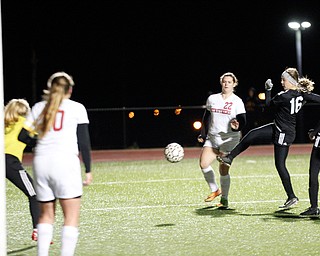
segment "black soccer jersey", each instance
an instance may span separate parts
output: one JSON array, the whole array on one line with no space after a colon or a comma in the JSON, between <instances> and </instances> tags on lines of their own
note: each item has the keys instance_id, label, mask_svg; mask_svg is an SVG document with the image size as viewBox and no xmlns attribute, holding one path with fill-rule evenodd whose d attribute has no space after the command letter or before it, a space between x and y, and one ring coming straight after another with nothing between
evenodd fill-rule
<instances>
[{"instance_id":1,"label":"black soccer jersey","mask_svg":"<svg viewBox=\"0 0 320 256\"><path fill-rule=\"evenodd\" d=\"M278 129L282 132L289 134L295 134L296 126L296 115L301 109L304 104L308 102L313 102L320 103L320 95L312 93L306 93L300 92L296 90L286 90L288 91L283 91L274 96L271 100L267 99L271 93L266 92L266 103L271 106L275 107L275 113L274 122Z\"/></svg>"}]
</instances>

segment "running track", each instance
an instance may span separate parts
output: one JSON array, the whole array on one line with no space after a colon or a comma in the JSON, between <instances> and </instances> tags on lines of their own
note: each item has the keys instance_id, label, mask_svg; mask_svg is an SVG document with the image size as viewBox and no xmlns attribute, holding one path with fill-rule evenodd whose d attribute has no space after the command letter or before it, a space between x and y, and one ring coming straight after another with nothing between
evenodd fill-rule
<instances>
[{"instance_id":1,"label":"running track","mask_svg":"<svg viewBox=\"0 0 320 256\"><path fill-rule=\"evenodd\" d=\"M159 148L154 148L152 149L140 149L100 150L92 151L92 161L95 162L129 161L142 160L159 160L164 159L163 150L165 149ZM256 146L251 146L245 151L239 155L273 155L273 145L258 145ZM311 154L312 144L295 144L290 147L289 154ZM185 158L198 158L201 151L201 147L187 147L189 148L184 148L185 152ZM25 165L31 165L32 161L32 153L24 153L23 164Z\"/></svg>"}]
</instances>

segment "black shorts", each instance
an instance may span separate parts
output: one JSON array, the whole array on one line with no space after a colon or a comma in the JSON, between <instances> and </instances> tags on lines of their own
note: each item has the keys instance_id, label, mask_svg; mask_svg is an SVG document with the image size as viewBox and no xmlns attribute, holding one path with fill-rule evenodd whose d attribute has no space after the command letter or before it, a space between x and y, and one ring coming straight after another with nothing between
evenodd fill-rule
<instances>
[{"instance_id":1,"label":"black shorts","mask_svg":"<svg viewBox=\"0 0 320 256\"><path fill-rule=\"evenodd\" d=\"M273 143L277 145L284 146L289 146L294 142L296 135L296 133L294 132L290 132L290 133L282 131L280 131L275 125L274 128L274 134Z\"/></svg>"},{"instance_id":2,"label":"black shorts","mask_svg":"<svg viewBox=\"0 0 320 256\"><path fill-rule=\"evenodd\" d=\"M22 164L18 158L14 156L9 154L5 154L6 168L6 178L9 180L27 196L30 197L37 195L33 186L33 181L32 177L28 174L22 165Z\"/></svg>"}]
</instances>

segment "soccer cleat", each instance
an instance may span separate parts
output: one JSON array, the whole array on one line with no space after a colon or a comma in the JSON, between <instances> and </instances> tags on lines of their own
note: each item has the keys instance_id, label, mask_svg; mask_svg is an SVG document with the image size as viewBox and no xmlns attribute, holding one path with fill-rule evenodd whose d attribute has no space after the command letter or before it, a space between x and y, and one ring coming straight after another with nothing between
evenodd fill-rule
<instances>
[{"instance_id":1,"label":"soccer cleat","mask_svg":"<svg viewBox=\"0 0 320 256\"><path fill-rule=\"evenodd\" d=\"M227 209L228 207L228 200L225 198L221 197L220 201L221 202L216 205L216 206L221 209Z\"/></svg>"},{"instance_id":2,"label":"soccer cleat","mask_svg":"<svg viewBox=\"0 0 320 256\"><path fill-rule=\"evenodd\" d=\"M309 208L305 211L301 213L300 212L300 216L307 217L320 217L320 209L318 208L310 208L312 207Z\"/></svg>"},{"instance_id":3,"label":"soccer cleat","mask_svg":"<svg viewBox=\"0 0 320 256\"><path fill-rule=\"evenodd\" d=\"M32 239L33 241L37 241L38 240L38 236L37 229L34 229L32 233ZM53 241L51 241L50 244L53 244Z\"/></svg>"},{"instance_id":4,"label":"soccer cleat","mask_svg":"<svg viewBox=\"0 0 320 256\"><path fill-rule=\"evenodd\" d=\"M214 200L215 198L221 194L221 190L219 189L216 191L211 193L205 200L205 202L210 202Z\"/></svg>"},{"instance_id":5,"label":"soccer cleat","mask_svg":"<svg viewBox=\"0 0 320 256\"><path fill-rule=\"evenodd\" d=\"M291 198L290 199L288 198L287 200L283 205L279 206L279 208L284 209L288 209L293 206L297 204L299 200L297 197L295 197Z\"/></svg>"},{"instance_id":6,"label":"soccer cleat","mask_svg":"<svg viewBox=\"0 0 320 256\"><path fill-rule=\"evenodd\" d=\"M224 156L218 156L216 157L219 162L229 167L231 166L232 162L232 161L228 156L228 155Z\"/></svg>"},{"instance_id":7,"label":"soccer cleat","mask_svg":"<svg viewBox=\"0 0 320 256\"><path fill-rule=\"evenodd\" d=\"M38 240L38 236L37 229L33 229L32 236L33 237L31 237L33 241L37 241Z\"/></svg>"}]
</instances>

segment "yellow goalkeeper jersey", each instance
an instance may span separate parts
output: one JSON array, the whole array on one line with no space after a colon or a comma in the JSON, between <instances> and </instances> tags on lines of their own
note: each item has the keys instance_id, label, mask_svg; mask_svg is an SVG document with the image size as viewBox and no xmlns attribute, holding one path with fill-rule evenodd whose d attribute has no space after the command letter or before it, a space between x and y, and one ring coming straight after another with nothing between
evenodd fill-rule
<instances>
[{"instance_id":1,"label":"yellow goalkeeper jersey","mask_svg":"<svg viewBox=\"0 0 320 256\"><path fill-rule=\"evenodd\" d=\"M19 117L18 121L14 124L10 126L5 128L5 152L6 154L10 154L16 156L22 163L23 152L26 146L26 144L18 140L18 136L23 126L25 121L25 117L19 116Z\"/></svg>"}]
</instances>

